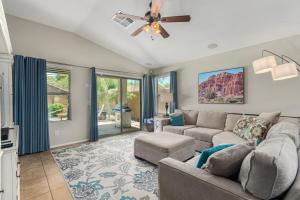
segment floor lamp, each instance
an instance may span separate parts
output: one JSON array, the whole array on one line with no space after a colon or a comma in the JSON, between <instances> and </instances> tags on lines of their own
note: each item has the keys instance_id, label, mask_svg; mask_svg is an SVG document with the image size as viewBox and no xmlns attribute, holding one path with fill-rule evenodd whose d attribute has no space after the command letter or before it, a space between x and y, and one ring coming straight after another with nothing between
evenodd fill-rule
<instances>
[{"instance_id":1,"label":"floor lamp","mask_svg":"<svg viewBox=\"0 0 300 200\"><path fill-rule=\"evenodd\" d=\"M255 73L258 74L269 72L271 72L273 80L277 81L278 80L282 80L296 77L298 76L298 72L300 72L300 64L293 59L285 55L281 55L281 56L277 54L267 50L263 50L262 53L262 58L253 61L253 68ZM281 60L281 64L277 65L276 57L280 59ZM264 56L265 52L271 54L271 56Z\"/></svg>"}]
</instances>

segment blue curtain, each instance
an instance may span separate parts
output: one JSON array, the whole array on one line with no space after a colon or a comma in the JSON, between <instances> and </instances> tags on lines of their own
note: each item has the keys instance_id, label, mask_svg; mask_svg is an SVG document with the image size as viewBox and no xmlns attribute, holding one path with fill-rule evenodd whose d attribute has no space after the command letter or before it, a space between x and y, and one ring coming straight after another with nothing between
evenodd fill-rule
<instances>
[{"instance_id":1,"label":"blue curtain","mask_svg":"<svg viewBox=\"0 0 300 200\"><path fill-rule=\"evenodd\" d=\"M144 75L143 78L143 122L145 122L145 119L149 119L154 117L155 111L155 77L152 75Z\"/></svg>"},{"instance_id":2,"label":"blue curtain","mask_svg":"<svg viewBox=\"0 0 300 200\"><path fill-rule=\"evenodd\" d=\"M91 77L91 90L90 105L90 141L97 141L99 136L98 135L98 120L97 113L98 115L97 102L97 83L96 79L97 79L96 71L95 67L94 67L90 69Z\"/></svg>"},{"instance_id":3,"label":"blue curtain","mask_svg":"<svg viewBox=\"0 0 300 200\"><path fill-rule=\"evenodd\" d=\"M177 72L175 71L171 71L170 74L170 91L173 95L173 101L170 106L170 112L173 113L174 113L175 109L178 109L178 101L177 84Z\"/></svg>"},{"instance_id":4,"label":"blue curtain","mask_svg":"<svg viewBox=\"0 0 300 200\"><path fill-rule=\"evenodd\" d=\"M13 98L13 116L15 124L19 125L19 154L21 155L35 153L49 150L49 139L48 116L47 88L46 67L46 60L20 56L16 55L14 58L13 77L13 89L14 93Z\"/></svg>"}]
</instances>

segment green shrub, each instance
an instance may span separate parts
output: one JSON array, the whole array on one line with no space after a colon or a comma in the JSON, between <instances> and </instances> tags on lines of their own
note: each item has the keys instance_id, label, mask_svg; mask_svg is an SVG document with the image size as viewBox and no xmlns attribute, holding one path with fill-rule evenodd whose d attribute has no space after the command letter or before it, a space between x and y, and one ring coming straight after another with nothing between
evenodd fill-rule
<instances>
[{"instance_id":1,"label":"green shrub","mask_svg":"<svg viewBox=\"0 0 300 200\"><path fill-rule=\"evenodd\" d=\"M48 107L49 113L51 116L52 117L56 117L57 115L58 114L63 112L64 106L63 104L59 103L53 103L55 104L50 104Z\"/></svg>"}]
</instances>

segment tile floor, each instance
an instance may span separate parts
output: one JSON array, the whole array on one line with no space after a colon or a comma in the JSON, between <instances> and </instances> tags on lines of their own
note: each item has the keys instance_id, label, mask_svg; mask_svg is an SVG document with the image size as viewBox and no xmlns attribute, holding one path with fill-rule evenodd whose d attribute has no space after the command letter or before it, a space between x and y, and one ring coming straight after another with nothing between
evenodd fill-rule
<instances>
[{"instance_id":1,"label":"tile floor","mask_svg":"<svg viewBox=\"0 0 300 200\"><path fill-rule=\"evenodd\" d=\"M21 162L21 174L20 199L23 200L71 200L73 199L63 178L50 152L51 151L41 153L19 157L19 161Z\"/></svg>"}]
</instances>

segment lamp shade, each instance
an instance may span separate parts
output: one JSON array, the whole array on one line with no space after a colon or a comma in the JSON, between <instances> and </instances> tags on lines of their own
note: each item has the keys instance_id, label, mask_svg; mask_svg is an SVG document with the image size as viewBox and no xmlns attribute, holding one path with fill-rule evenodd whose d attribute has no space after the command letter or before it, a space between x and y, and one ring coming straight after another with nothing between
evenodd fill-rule
<instances>
[{"instance_id":1,"label":"lamp shade","mask_svg":"<svg viewBox=\"0 0 300 200\"><path fill-rule=\"evenodd\" d=\"M254 72L257 74L265 73L271 71L273 66L274 67L278 65L277 64L276 60L274 56L266 56L268 57L264 57L254 61L252 64L253 64Z\"/></svg>"},{"instance_id":2,"label":"lamp shade","mask_svg":"<svg viewBox=\"0 0 300 200\"><path fill-rule=\"evenodd\" d=\"M273 80L282 80L291 78L299 76L298 75L298 73L296 64L292 62L293 63L287 63L273 67L272 70L272 76Z\"/></svg>"},{"instance_id":3,"label":"lamp shade","mask_svg":"<svg viewBox=\"0 0 300 200\"><path fill-rule=\"evenodd\" d=\"M168 102L168 103L173 101L173 94L171 93L163 93L161 94L160 95L160 101L164 103Z\"/></svg>"}]
</instances>

